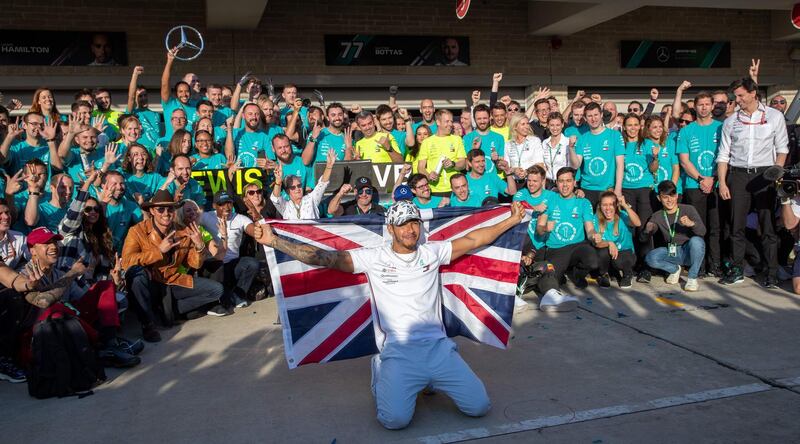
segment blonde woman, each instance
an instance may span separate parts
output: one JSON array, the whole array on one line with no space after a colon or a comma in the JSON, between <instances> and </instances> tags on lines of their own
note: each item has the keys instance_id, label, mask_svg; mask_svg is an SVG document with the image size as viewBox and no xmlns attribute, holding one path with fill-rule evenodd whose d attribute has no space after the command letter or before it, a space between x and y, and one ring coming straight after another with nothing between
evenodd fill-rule
<instances>
[{"instance_id":1,"label":"blonde woman","mask_svg":"<svg viewBox=\"0 0 800 444\"><path fill-rule=\"evenodd\" d=\"M518 180L524 180L526 176L525 170L534 165L545 167L543 152L543 147L540 139L533 135L533 131L526 117L523 113L517 113L510 120L510 132L508 141L506 141L503 158Z\"/></svg>"}]
</instances>

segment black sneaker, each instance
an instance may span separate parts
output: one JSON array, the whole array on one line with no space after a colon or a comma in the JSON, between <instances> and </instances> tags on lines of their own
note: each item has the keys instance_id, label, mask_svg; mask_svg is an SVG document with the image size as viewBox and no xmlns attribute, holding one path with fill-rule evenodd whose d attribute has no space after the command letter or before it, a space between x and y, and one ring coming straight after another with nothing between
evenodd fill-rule
<instances>
[{"instance_id":1,"label":"black sneaker","mask_svg":"<svg viewBox=\"0 0 800 444\"><path fill-rule=\"evenodd\" d=\"M144 341L153 343L161 341L161 335L155 327L155 325L151 325L142 327L142 333Z\"/></svg>"},{"instance_id":2,"label":"black sneaker","mask_svg":"<svg viewBox=\"0 0 800 444\"><path fill-rule=\"evenodd\" d=\"M761 285L765 288L772 289L779 288L777 279L774 277L768 276L762 280Z\"/></svg>"},{"instance_id":3,"label":"black sneaker","mask_svg":"<svg viewBox=\"0 0 800 444\"><path fill-rule=\"evenodd\" d=\"M725 285L731 285L740 283L744 281L744 276L742 270L738 267L733 267L729 273L725 275L722 279L719 280L719 283Z\"/></svg>"},{"instance_id":4,"label":"black sneaker","mask_svg":"<svg viewBox=\"0 0 800 444\"><path fill-rule=\"evenodd\" d=\"M632 280L631 276L627 275L626 275L621 278L620 279L619 284L620 288L625 289L632 288Z\"/></svg>"},{"instance_id":5,"label":"black sneaker","mask_svg":"<svg viewBox=\"0 0 800 444\"><path fill-rule=\"evenodd\" d=\"M208 316L215 316L220 317L229 315L233 314L233 309L224 307L220 303L207 311Z\"/></svg>"},{"instance_id":6,"label":"black sneaker","mask_svg":"<svg viewBox=\"0 0 800 444\"><path fill-rule=\"evenodd\" d=\"M16 366L12 360L6 357L0 357L0 380L4 380L13 383L23 383L27 381L26 373L23 370Z\"/></svg>"},{"instance_id":7,"label":"black sneaker","mask_svg":"<svg viewBox=\"0 0 800 444\"><path fill-rule=\"evenodd\" d=\"M588 286L588 282L585 275L578 276L576 275L573 282L577 289L586 289Z\"/></svg>"},{"instance_id":8,"label":"black sneaker","mask_svg":"<svg viewBox=\"0 0 800 444\"><path fill-rule=\"evenodd\" d=\"M710 277L722 278L724 275L720 266L713 266L708 269L707 274Z\"/></svg>"},{"instance_id":9,"label":"black sneaker","mask_svg":"<svg viewBox=\"0 0 800 444\"><path fill-rule=\"evenodd\" d=\"M116 337L110 345L114 345L119 349L123 351L132 355L137 355L141 353L145 347L144 342L140 339L133 341L123 337Z\"/></svg>"},{"instance_id":10,"label":"black sneaker","mask_svg":"<svg viewBox=\"0 0 800 444\"><path fill-rule=\"evenodd\" d=\"M141 359L140 358L124 351L115 346L109 346L98 351L98 356L104 367L127 368L133 367L141 363Z\"/></svg>"},{"instance_id":11,"label":"black sneaker","mask_svg":"<svg viewBox=\"0 0 800 444\"><path fill-rule=\"evenodd\" d=\"M603 288L609 288L611 285L610 279L608 274L604 274L597 279L598 285Z\"/></svg>"},{"instance_id":12,"label":"black sneaker","mask_svg":"<svg viewBox=\"0 0 800 444\"><path fill-rule=\"evenodd\" d=\"M641 270L638 274L636 280L637 282L642 283L650 283L652 276L650 271L648 270Z\"/></svg>"}]
</instances>

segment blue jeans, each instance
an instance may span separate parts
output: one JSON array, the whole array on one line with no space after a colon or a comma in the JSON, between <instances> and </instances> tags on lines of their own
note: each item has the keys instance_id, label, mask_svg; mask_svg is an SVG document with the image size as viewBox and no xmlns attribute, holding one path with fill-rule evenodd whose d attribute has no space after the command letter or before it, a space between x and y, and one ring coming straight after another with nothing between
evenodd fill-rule
<instances>
[{"instance_id":1,"label":"blue jeans","mask_svg":"<svg viewBox=\"0 0 800 444\"><path fill-rule=\"evenodd\" d=\"M647 255L645 259L647 264L652 268L665 271L671 274L677 271L679 266L689 266L688 277L693 279L698 277L699 271L704 261L705 249L705 244L703 238L698 236L694 236L686 243L678 247L676 256L672 257L668 255L668 251L666 247L661 247L651 250Z\"/></svg>"}]
</instances>

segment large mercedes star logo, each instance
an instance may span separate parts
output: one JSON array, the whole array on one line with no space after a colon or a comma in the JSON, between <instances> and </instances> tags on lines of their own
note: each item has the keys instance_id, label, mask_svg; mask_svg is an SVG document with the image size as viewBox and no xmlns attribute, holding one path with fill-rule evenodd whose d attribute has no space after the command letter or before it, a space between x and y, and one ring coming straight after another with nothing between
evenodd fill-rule
<instances>
[{"instance_id":1,"label":"large mercedes star logo","mask_svg":"<svg viewBox=\"0 0 800 444\"><path fill-rule=\"evenodd\" d=\"M165 44L168 51L175 47L178 50L175 58L184 61L189 61L198 57L202 52L204 48L204 43L203 38L199 31L192 27L187 25L180 25L171 29L167 34L165 40Z\"/></svg>"},{"instance_id":2,"label":"large mercedes star logo","mask_svg":"<svg viewBox=\"0 0 800 444\"><path fill-rule=\"evenodd\" d=\"M669 60L670 56L669 50L666 46L662 46L657 49L656 53L657 57L657 60L662 63L666 63Z\"/></svg>"}]
</instances>

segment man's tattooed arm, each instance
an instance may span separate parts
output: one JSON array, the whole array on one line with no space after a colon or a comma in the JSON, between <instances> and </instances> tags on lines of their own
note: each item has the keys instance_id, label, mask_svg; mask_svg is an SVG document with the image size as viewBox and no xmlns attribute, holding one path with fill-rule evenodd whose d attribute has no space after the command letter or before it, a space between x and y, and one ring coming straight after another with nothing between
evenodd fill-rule
<instances>
[{"instance_id":1,"label":"man's tattooed arm","mask_svg":"<svg viewBox=\"0 0 800 444\"><path fill-rule=\"evenodd\" d=\"M270 246L306 264L331 268L350 273L354 271L353 263L350 254L345 251L330 251L321 249L311 245L293 243L281 238L275 236L270 244Z\"/></svg>"}]
</instances>

